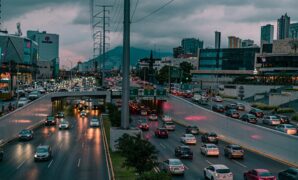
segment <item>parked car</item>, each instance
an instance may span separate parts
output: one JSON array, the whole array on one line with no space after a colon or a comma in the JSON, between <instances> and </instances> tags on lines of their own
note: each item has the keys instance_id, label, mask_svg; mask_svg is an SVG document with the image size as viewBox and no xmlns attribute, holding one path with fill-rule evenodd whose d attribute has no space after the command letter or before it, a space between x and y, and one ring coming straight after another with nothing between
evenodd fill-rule
<instances>
[{"instance_id":1,"label":"parked car","mask_svg":"<svg viewBox=\"0 0 298 180\"><path fill-rule=\"evenodd\" d=\"M276 118L277 116L280 120L281 124L289 124L290 122L290 120L288 116L282 115L276 115Z\"/></svg>"},{"instance_id":2,"label":"parked car","mask_svg":"<svg viewBox=\"0 0 298 180\"><path fill-rule=\"evenodd\" d=\"M289 168L289 169L282 171L278 173L278 179L281 180L298 180L298 169L296 168Z\"/></svg>"},{"instance_id":3,"label":"parked car","mask_svg":"<svg viewBox=\"0 0 298 180\"><path fill-rule=\"evenodd\" d=\"M45 121L45 125L47 126L56 125L57 121L54 116L47 116L46 120Z\"/></svg>"},{"instance_id":4,"label":"parked car","mask_svg":"<svg viewBox=\"0 0 298 180\"><path fill-rule=\"evenodd\" d=\"M262 110L254 108L250 110L249 113L254 115L258 118L263 118L264 114Z\"/></svg>"},{"instance_id":5,"label":"parked car","mask_svg":"<svg viewBox=\"0 0 298 180\"><path fill-rule=\"evenodd\" d=\"M228 109L225 113L226 116L238 119L240 118L240 114L236 111L238 110L232 109Z\"/></svg>"},{"instance_id":6,"label":"parked car","mask_svg":"<svg viewBox=\"0 0 298 180\"><path fill-rule=\"evenodd\" d=\"M37 161L50 160L52 156L52 151L50 146L48 145L39 145L36 150L36 152L34 156L34 160Z\"/></svg>"},{"instance_id":7,"label":"parked car","mask_svg":"<svg viewBox=\"0 0 298 180\"><path fill-rule=\"evenodd\" d=\"M190 134L197 135L199 134L199 128L197 126L193 125L194 126L187 126L186 131L185 129L186 134Z\"/></svg>"},{"instance_id":8,"label":"parked car","mask_svg":"<svg viewBox=\"0 0 298 180\"><path fill-rule=\"evenodd\" d=\"M98 118L92 118L90 121L90 127L99 127L100 126L100 122Z\"/></svg>"},{"instance_id":9,"label":"parked car","mask_svg":"<svg viewBox=\"0 0 298 180\"><path fill-rule=\"evenodd\" d=\"M175 148L175 156L179 158L192 159L193 159L193 153L189 146L179 146Z\"/></svg>"},{"instance_id":10,"label":"parked car","mask_svg":"<svg viewBox=\"0 0 298 180\"><path fill-rule=\"evenodd\" d=\"M280 119L277 117L272 115L270 116L265 116L262 121L264 123L262 124L275 125L279 125L280 123Z\"/></svg>"},{"instance_id":11,"label":"parked car","mask_svg":"<svg viewBox=\"0 0 298 180\"><path fill-rule=\"evenodd\" d=\"M223 100L220 96L216 96L212 98L213 101L218 102L223 102Z\"/></svg>"},{"instance_id":12,"label":"parked car","mask_svg":"<svg viewBox=\"0 0 298 180\"><path fill-rule=\"evenodd\" d=\"M237 104L236 103L232 103L230 104L229 104L225 106L225 110L234 109L234 110L238 109Z\"/></svg>"},{"instance_id":13,"label":"parked car","mask_svg":"<svg viewBox=\"0 0 298 180\"><path fill-rule=\"evenodd\" d=\"M31 101L25 97L21 97L18 101L17 103L17 107L21 107L29 103Z\"/></svg>"},{"instance_id":14,"label":"parked car","mask_svg":"<svg viewBox=\"0 0 298 180\"><path fill-rule=\"evenodd\" d=\"M157 128L155 131L155 136L161 138L168 138L168 131L164 128Z\"/></svg>"},{"instance_id":15,"label":"parked car","mask_svg":"<svg viewBox=\"0 0 298 180\"><path fill-rule=\"evenodd\" d=\"M217 144L218 142L218 137L216 133L210 132L212 133L206 133L201 136L201 138L202 142L207 143L212 143Z\"/></svg>"},{"instance_id":16,"label":"parked car","mask_svg":"<svg viewBox=\"0 0 298 180\"><path fill-rule=\"evenodd\" d=\"M282 124L278 125L274 128L277 130L285 133L291 135L297 134L297 129L294 125L290 124Z\"/></svg>"},{"instance_id":17,"label":"parked car","mask_svg":"<svg viewBox=\"0 0 298 180\"><path fill-rule=\"evenodd\" d=\"M223 105L219 104L214 104L212 107L212 109L213 111L223 113L224 111L225 110Z\"/></svg>"},{"instance_id":18,"label":"parked car","mask_svg":"<svg viewBox=\"0 0 298 180\"><path fill-rule=\"evenodd\" d=\"M21 140L26 140L27 141L33 139L33 131L28 129L24 129L20 131L18 135L18 139Z\"/></svg>"},{"instance_id":19,"label":"parked car","mask_svg":"<svg viewBox=\"0 0 298 180\"><path fill-rule=\"evenodd\" d=\"M149 120L153 121L157 121L158 120L158 116L155 114L150 114L149 119Z\"/></svg>"},{"instance_id":20,"label":"parked car","mask_svg":"<svg viewBox=\"0 0 298 180\"><path fill-rule=\"evenodd\" d=\"M163 128L167 129L169 131L174 131L175 129L175 124L172 122L164 122L163 124Z\"/></svg>"},{"instance_id":21,"label":"parked car","mask_svg":"<svg viewBox=\"0 0 298 180\"><path fill-rule=\"evenodd\" d=\"M192 134L184 134L181 138L181 142L185 144L194 144L195 146L196 142L196 139L194 135Z\"/></svg>"},{"instance_id":22,"label":"parked car","mask_svg":"<svg viewBox=\"0 0 298 180\"><path fill-rule=\"evenodd\" d=\"M70 124L66 119L65 121L64 119L60 121L59 128L60 130L65 129L69 129L70 128Z\"/></svg>"},{"instance_id":23,"label":"parked car","mask_svg":"<svg viewBox=\"0 0 298 180\"><path fill-rule=\"evenodd\" d=\"M169 159L165 161L164 160L161 164L160 162L159 169L162 171L167 172L173 175L184 175L185 167L183 163L182 164L181 160L177 159Z\"/></svg>"},{"instance_id":24,"label":"parked car","mask_svg":"<svg viewBox=\"0 0 298 180\"><path fill-rule=\"evenodd\" d=\"M244 111L245 111L245 105L241 103L236 103L237 107L237 110Z\"/></svg>"},{"instance_id":25,"label":"parked car","mask_svg":"<svg viewBox=\"0 0 298 180\"><path fill-rule=\"evenodd\" d=\"M257 123L257 119L255 115L247 113L247 114L242 115L240 119L243 121L255 124Z\"/></svg>"},{"instance_id":26,"label":"parked car","mask_svg":"<svg viewBox=\"0 0 298 180\"><path fill-rule=\"evenodd\" d=\"M166 115L162 116L162 121L167 122L172 121L172 117L169 116L169 115Z\"/></svg>"},{"instance_id":27,"label":"parked car","mask_svg":"<svg viewBox=\"0 0 298 180\"><path fill-rule=\"evenodd\" d=\"M276 180L276 178L269 170L265 169L251 169L253 170L249 170L249 171L244 173L244 180L265 180L263 179L270 180Z\"/></svg>"},{"instance_id":28,"label":"parked car","mask_svg":"<svg viewBox=\"0 0 298 180\"><path fill-rule=\"evenodd\" d=\"M232 158L239 158L243 159L244 157L244 151L242 147L238 145L234 144L230 144L226 146L225 145L224 151L224 155L229 158L231 159Z\"/></svg>"},{"instance_id":29,"label":"parked car","mask_svg":"<svg viewBox=\"0 0 298 180\"><path fill-rule=\"evenodd\" d=\"M219 156L219 148L214 144L210 144L206 143L208 144L204 144L200 147L201 153L202 154L204 154L206 156Z\"/></svg>"},{"instance_id":30,"label":"parked car","mask_svg":"<svg viewBox=\"0 0 298 180\"><path fill-rule=\"evenodd\" d=\"M233 174L227 166L220 164L216 164L212 165L208 166L210 167L204 168L204 177L205 179L220 180L233 180Z\"/></svg>"}]
</instances>

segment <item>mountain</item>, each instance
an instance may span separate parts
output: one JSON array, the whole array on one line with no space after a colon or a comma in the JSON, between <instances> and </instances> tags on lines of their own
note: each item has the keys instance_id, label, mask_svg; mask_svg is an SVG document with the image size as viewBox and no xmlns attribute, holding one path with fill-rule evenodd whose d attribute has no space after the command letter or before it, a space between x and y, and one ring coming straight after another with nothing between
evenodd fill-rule
<instances>
[{"instance_id":1,"label":"mountain","mask_svg":"<svg viewBox=\"0 0 298 180\"><path fill-rule=\"evenodd\" d=\"M109 69L116 67L118 68L122 63L123 48L120 46L117 47L107 52L107 57L106 68ZM150 54L151 50L147 50L138 48L131 47L130 50L130 62L131 66L136 66L137 63L139 59L147 57L150 57ZM153 51L153 54L155 58L159 58L172 56L172 53L166 52L159 52ZM100 58L101 60L101 57Z\"/></svg>"}]
</instances>

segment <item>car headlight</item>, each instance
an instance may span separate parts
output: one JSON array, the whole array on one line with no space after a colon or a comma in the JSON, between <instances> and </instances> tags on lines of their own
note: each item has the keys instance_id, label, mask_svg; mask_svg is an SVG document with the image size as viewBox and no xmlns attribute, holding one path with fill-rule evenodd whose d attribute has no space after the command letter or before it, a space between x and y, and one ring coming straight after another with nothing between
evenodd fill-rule
<instances>
[{"instance_id":1,"label":"car headlight","mask_svg":"<svg viewBox=\"0 0 298 180\"><path fill-rule=\"evenodd\" d=\"M220 175L217 173L215 173L215 176L218 177Z\"/></svg>"},{"instance_id":2,"label":"car headlight","mask_svg":"<svg viewBox=\"0 0 298 180\"><path fill-rule=\"evenodd\" d=\"M35 157L37 157L36 153L34 156Z\"/></svg>"}]
</instances>

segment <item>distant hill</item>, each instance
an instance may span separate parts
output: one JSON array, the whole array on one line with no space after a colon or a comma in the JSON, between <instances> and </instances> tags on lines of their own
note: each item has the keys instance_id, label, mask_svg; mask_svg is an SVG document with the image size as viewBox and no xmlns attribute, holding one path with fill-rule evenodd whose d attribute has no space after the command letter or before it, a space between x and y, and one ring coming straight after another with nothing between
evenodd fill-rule
<instances>
[{"instance_id":1,"label":"distant hill","mask_svg":"<svg viewBox=\"0 0 298 180\"><path fill-rule=\"evenodd\" d=\"M120 66L122 62L123 48L120 46L117 47L107 52L108 60L106 63L106 68L109 69ZM139 59L147 57L150 57L150 51L152 50L148 50L137 48L131 47L130 50L130 62L131 66L136 66L137 63ZM153 52L154 57L156 58L167 57L172 56L172 53L166 52Z\"/></svg>"}]
</instances>

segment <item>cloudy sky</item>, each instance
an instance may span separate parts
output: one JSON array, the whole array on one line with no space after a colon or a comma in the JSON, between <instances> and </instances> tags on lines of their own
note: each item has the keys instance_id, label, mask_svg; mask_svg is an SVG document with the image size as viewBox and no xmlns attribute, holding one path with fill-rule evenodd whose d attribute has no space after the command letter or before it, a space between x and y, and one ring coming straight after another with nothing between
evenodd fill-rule
<instances>
[{"instance_id":1,"label":"cloudy sky","mask_svg":"<svg viewBox=\"0 0 298 180\"><path fill-rule=\"evenodd\" d=\"M227 46L227 36L234 35L244 39L252 39L259 45L260 33L260 26L270 23L275 26L274 32L276 37L276 21L282 14L287 13L291 18L291 22L298 22L298 0L188 0L175 0L165 7L148 18L143 18L171 0L131 0L131 11L132 17L131 32L131 45L135 47L165 51L171 51L173 47L178 46L182 38L187 37L195 37L204 40L204 47L214 47L214 31L222 31L222 47ZM60 35L60 51L61 67L65 66L69 67L70 63L66 59L76 62L85 60L92 56L92 43L90 23L90 0L4 0L2 3L2 28L7 29L11 33L16 32L16 23L20 21L24 36L27 30L35 30L46 31L50 33L56 33ZM109 38L111 48L122 44L123 0L94 0L96 4L114 5L110 10L110 31ZM95 11L100 11L99 7L94 7Z\"/></svg>"}]
</instances>

